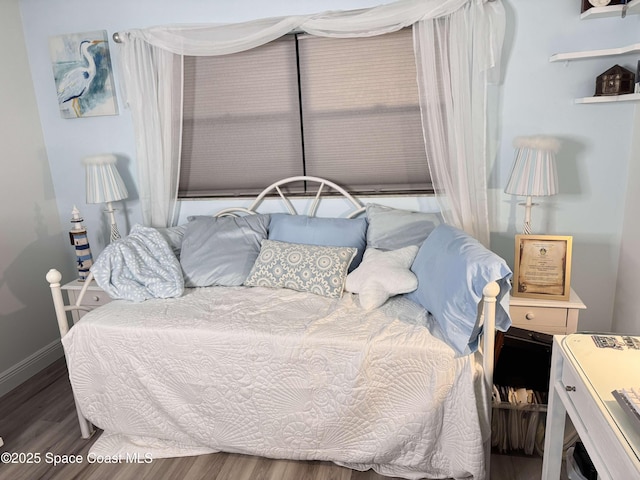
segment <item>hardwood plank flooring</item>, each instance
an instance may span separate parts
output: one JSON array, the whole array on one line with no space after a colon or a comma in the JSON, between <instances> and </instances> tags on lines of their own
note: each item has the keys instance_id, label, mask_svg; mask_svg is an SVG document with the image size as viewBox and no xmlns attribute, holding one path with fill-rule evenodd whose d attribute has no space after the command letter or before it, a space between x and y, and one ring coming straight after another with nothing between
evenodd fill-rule
<instances>
[{"instance_id":1,"label":"hardwood plank flooring","mask_svg":"<svg viewBox=\"0 0 640 480\"><path fill-rule=\"evenodd\" d=\"M0 480L175 480L388 480L392 479L371 471L361 472L338 466L330 462L281 460L226 453L221 453L191 457L153 460L150 464L140 463L106 464L88 463L86 459L91 446L100 434L100 430L88 440L81 439L64 357L61 358L22 385L0 398L0 435L4 441L4 446L0 448L0 452L41 453L41 462L32 464L0 464ZM537 457L520 457L501 455L492 455L491 480L540 480L542 460ZM77 464L69 463L55 466L44 458L47 452L60 455L81 455L84 462Z\"/></svg>"}]
</instances>

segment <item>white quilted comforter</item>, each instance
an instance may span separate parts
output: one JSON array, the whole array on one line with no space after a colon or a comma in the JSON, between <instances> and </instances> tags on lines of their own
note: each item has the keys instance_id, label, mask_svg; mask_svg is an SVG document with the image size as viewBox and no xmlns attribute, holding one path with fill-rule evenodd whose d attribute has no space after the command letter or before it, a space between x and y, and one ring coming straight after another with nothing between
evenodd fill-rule
<instances>
[{"instance_id":1,"label":"white quilted comforter","mask_svg":"<svg viewBox=\"0 0 640 480\"><path fill-rule=\"evenodd\" d=\"M186 288L184 297L134 303L117 300L87 314L63 339L73 387L82 413L105 432L93 447L94 454L116 455L135 450L158 457L191 455L217 451L237 452L275 458L329 460L361 471L372 468L382 474L414 478L484 478L484 439L486 419L477 409L480 369L472 357L455 358L453 350L428 332L426 312L408 300L394 299L378 310L364 312L349 294L338 300L287 290L239 287Z\"/></svg>"}]
</instances>

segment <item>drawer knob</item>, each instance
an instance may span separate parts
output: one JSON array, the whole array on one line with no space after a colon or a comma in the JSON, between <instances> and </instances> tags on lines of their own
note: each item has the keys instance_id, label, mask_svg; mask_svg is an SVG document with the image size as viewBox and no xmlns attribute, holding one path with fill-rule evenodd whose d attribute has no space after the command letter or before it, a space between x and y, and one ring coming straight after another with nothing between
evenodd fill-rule
<instances>
[{"instance_id":1,"label":"drawer knob","mask_svg":"<svg viewBox=\"0 0 640 480\"><path fill-rule=\"evenodd\" d=\"M528 320L532 320L535 319L535 314L532 312L528 312L525 314L525 318Z\"/></svg>"},{"instance_id":2,"label":"drawer knob","mask_svg":"<svg viewBox=\"0 0 640 480\"><path fill-rule=\"evenodd\" d=\"M573 392L571 391L575 392L576 391L576 387L575 386L571 386L567 385L569 386L565 386L565 390L568 392Z\"/></svg>"},{"instance_id":3,"label":"drawer knob","mask_svg":"<svg viewBox=\"0 0 640 480\"><path fill-rule=\"evenodd\" d=\"M100 301L100 297L96 295L93 298L94 301L96 302Z\"/></svg>"}]
</instances>

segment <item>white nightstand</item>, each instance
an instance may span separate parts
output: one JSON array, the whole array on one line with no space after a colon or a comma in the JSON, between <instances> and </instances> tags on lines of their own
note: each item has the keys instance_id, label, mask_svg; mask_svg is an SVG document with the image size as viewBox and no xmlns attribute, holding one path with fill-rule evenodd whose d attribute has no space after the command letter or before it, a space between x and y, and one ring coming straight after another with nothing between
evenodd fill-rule
<instances>
[{"instance_id":1,"label":"white nightstand","mask_svg":"<svg viewBox=\"0 0 640 480\"><path fill-rule=\"evenodd\" d=\"M113 300L92 280L84 296L82 304L88 306L101 306ZM70 305L75 304L85 283L77 279L68 283L61 287L62 290L67 292L69 303ZM71 312L73 321L75 323L87 312L75 310Z\"/></svg>"},{"instance_id":2,"label":"white nightstand","mask_svg":"<svg viewBox=\"0 0 640 480\"><path fill-rule=\"evenodd\" d=\"M548 334L568 334L577 332L579 310L587 308L573 289L571 289L569 301L527 298L510 296L510 314L513 326L516 327Z\"/></svg>"}]
</instances>

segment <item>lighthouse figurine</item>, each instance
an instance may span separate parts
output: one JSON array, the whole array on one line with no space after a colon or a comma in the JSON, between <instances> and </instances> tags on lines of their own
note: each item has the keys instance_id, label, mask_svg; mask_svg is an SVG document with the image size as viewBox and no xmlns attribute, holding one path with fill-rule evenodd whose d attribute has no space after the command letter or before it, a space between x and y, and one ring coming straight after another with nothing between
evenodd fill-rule
<instances>
[{"instance_id":1,"label":"lighthouse figurine","mask_svg":"<svg viewBox=\"0 0 640 480\"><path fill-rule=\"evenodd\" d=\"M88 238L86 229L82 224L83 220L77 207L74 205L72 212L72 217L71 222L73 227L69 232L71 244L75 247L77 262L79 281L85 281L89 274L93 261Z\"/></svg>"}]
</instances>

